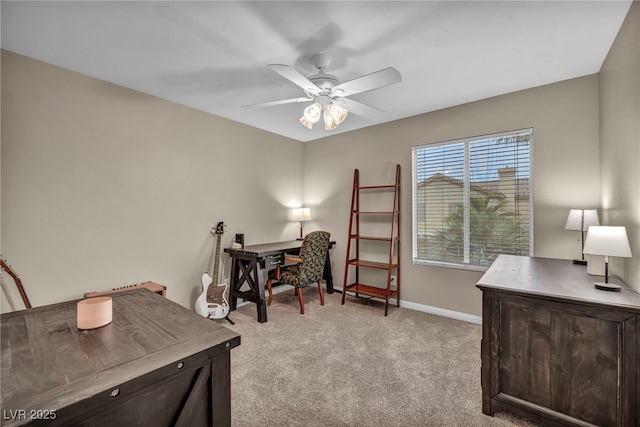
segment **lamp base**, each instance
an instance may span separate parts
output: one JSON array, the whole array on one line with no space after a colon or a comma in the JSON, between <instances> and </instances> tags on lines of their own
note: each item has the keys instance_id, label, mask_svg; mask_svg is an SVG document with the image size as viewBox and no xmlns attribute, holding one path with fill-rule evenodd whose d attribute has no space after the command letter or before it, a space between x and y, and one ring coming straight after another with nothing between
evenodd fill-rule
<instances>
[{"instance_id":1,"label":"lamp base","mask_svg":"<svg viewBox=\"0 0 640 427\"><path fill-rule=\"evenodd\" d=\"M598 283L594 283L595 288L608 291L621 291L621 286L616 284L597 282Z\"/></svg>"},{"instance_id":2,"label":"lamp base","mask_svg":"<svg viewBox=\"0 0 640 427\"><path fill-rule=\"evenodd\" d=\"M573 264L582 265L587 265L587 261L586 260L582 260L574 259L573 262Z\"/></svg>"}]
</instances>

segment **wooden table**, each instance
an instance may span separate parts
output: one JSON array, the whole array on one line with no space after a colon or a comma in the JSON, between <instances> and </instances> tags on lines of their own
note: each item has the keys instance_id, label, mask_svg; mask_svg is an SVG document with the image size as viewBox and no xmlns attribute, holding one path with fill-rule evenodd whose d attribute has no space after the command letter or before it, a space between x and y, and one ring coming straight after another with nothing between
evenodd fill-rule
<instances>
[{"instance_id":1,"label":"wooden table","mask_svg":"<svg viewBox=\"0 0 640 427\"><path fill-rule=\"evenodd\" d=\"M640 426L638 411L640 404L640 340L637 335L640 328L640 295L627 288L617 293L594 288L594 283L603 278L588 275L585 267L563 260L500 255L479 281L477 287L483 291L482 386L482 407L485 414L492 415L497 411L508 411L549 426ZM620 282L614 277L611 282Z\"/></svg>"},{"instance_id":2,"label":"wooden table","mask_svg":"<svg viewBox=\"0 0 640 427\"><path fill-rule=\"evenodd\" d=\"M238 297L256 304L258 322L263 323L267 321L265 290L259 283L258 268L266 269L275 267L284 264L284 254L299 253L302 245L302 240L298 240L250 245L239 248L227 248L223 249L232 257L230 282L231 282L231 301L230 306L231 310L236 310ZM326 282L327 293L334 293L329 250L327 254L324 269L323 278ZM332 248L336 241L331 241L328 248ZM248 289L244 290L240 289L247 283Z\"/></svg>"},{"instance_id":3,"label":"wooden table","mask_svg":"<svg viewBox=\"0 0 640 427\"><path fill-rule=\"evenodd\" d=\"M240 345L240 335L146 289L139 289L113 294L113 322L101 328L83 331L76 328L76 300L1 315L1 399L3 426L35 424L37 418L47 419L46 426L80 425L87 426L227 426L231 426L230 381L230 349Z\"/></svg>"}]
</instances>

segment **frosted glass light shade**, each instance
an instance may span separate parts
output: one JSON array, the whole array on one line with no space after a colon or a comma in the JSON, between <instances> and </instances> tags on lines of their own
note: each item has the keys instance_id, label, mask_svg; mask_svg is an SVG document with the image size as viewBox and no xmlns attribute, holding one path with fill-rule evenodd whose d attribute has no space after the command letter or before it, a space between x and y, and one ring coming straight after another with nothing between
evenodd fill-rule
<instances>
[{"instance_id":1,"label":"frosted glass light shade","mask_svg":"<svg viewBox=\"0 0 640 427\"><path fill-rule=\"evenodd\" d=\"M332 130L336 128L343 122L349 112L345 109L335 104L331 103L325 108L324 113L324 120L325 130Z\"/></svg>"},{"instance_id":2,"label":"frosted glass light shade","mask_svg":"<svg viewBox=\"0 0 640 427\"><path fill-rule=\"evenodd\" d=\"M315 103L305 108L303 115L300 119L300 121L306 128L312 129L313 125L319 121L322 110L322 105L316 101Z\"/></svg>"},{"instance_id":3,"label":"frosted glass light shade","mask_svg":"<svg viewBox=\"0 0 640 427\"><path fill-rule=\"evenodd\" d=\"M299 119L302 124L309 129L312 129L314 124L315 123L308 121L304 115Z\"/></svg>"},{"instance_id":4,"label":"frosted glass light shade","mask_svg":"<svg viewBox=\"0 0 640 427\"><path fill-rule=\"evenodd\" d=\"M588 231L583 251L585 254L620 257L630 257L632 256L626 230L624 226L590 226Z\"/></svg>"},{"instance_id":5,"label":"frosted glass light shade","mask_svg":"<svg viewBox=\"0 0 640 427\"><path fill-rule=\"evenodd\" d=\"M310 209L311 208L293 208L291 214L291 220L294 221L307 221L311 220Z\"/></svg>"}]
</instances>

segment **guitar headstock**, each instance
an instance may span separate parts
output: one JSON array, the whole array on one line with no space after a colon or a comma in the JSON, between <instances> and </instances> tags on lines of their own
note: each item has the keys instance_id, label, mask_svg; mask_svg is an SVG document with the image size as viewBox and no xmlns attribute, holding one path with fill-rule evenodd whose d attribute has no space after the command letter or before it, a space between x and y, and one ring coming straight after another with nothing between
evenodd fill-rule
<instances>
[{"instance_id":1,"label":"guitar headstock","mask_svg":"<svg viewBox=\"0 0 640 427\"><path fill-rule=\"evenodd\" d=\"M214 234L220 235L224 234L224 225L223 221L220 221L217 225L213 231Z\"/></svg>"}]
</instances>

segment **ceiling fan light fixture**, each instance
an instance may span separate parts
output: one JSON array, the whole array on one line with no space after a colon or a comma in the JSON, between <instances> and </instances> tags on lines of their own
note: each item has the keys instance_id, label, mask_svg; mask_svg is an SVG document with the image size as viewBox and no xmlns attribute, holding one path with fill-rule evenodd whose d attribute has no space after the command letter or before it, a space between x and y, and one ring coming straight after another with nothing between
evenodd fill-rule
<instances>
[{"instance_id":1,"label":"ceiling fan light fixture","mask_svg":"<svg viewBox=\"0 0 640 427\"><path fill-rule=\"evenodd\" d=\"M336 128L344 121L347 116L348 112L346 109L339 106L333 103L331 103L325 108L324 113L324 120L325 130L332 130Z\"/></svg>"},{"instance_id":2,"label":"ceiling fan light fixture","mask_svg":"<svg viewBox=\"0 0 640 427\"><path fill-rule=\"evenodd\" d=\"M303 125L309 129L312 129L315 122L308 121L304 114L299 120Z\"/></svg>"},{"instance_id":3,"label":"ceiling fan light fixture","mask_svg":"<svg viewBox=\"0 0 640 427\"><path fill-rule=\"evenodd\" d=\"M304 109L303 116L299 119L302 124L309 129L312 129L314 124L319 121L322 110L322 105L316 101L315 103L309 106Z\"/></svg>"},{"instance_id":4,"label":"ceiling fan light fixture","mask_svg":"<svg viewBox=\"0 0 640 427\"><path fill-rule=\"evenodd\" d=\"M388 86L403 81L400 73L395 68L390 67L343 82L336 77L326 72L331 62L331 58L326 54L318 54L311 57L311 63L317 69L316 73L307 77L293 67L281 64L269 64L268 67L303 90L306 97L301 97L250 105L247 107L264 106L273 106L314 100L312 105L304 109L303 115L299 120L303 126L312 129L314 124L319 120L323 112L325 130L332 130L336 128L346 119L347 111L342 105L348 105L352 113L375 120L380 118L384 111L350 99L350 96Z\"/></svg>"},{"instance_id":5,"label":"ceiling fan light fixture","mask_svg":"<svg viewBox=\"0 0 640 427\"><path fill-rule=\"evenodd\" d=\"M312 123L316 123L320 118L320 117L322 110L322 106L319 102L315 102L315 103L305 109L303 115L306 119L307 120Z\"/></svg>"}]
</instances>

